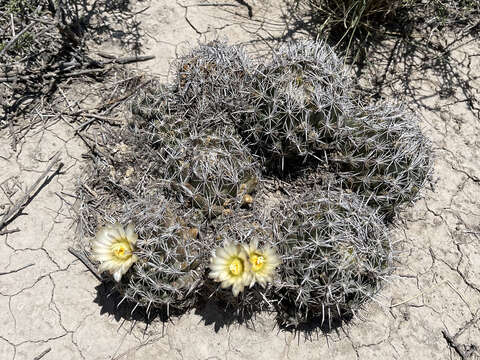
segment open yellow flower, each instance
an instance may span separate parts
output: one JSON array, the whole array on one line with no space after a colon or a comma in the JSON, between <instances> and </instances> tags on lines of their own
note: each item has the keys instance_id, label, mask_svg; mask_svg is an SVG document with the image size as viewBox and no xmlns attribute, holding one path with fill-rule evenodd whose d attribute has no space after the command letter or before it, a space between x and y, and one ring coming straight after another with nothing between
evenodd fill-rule
<instances>
[{"instance_id":1,"label":"open yellow flower","mask_svg":"<svg viewBox=\"0 0 480 360\"><path fill-rule=\"evenodd\" d=\"M237 296L251 281L250 264L247 253L241 245L228 244L221 248L217 248L215 255L211 258L210 271L209 277L220 283L221 281L221 288L227 288L232 285L233 296Z\"/></svg>"},{"instance_id":2,"label":"open yellow flower","mask_svg":"<svg viewBox=\"0 0 480 360\"><path fill-rule=\"evenodd\" d=\"M136 243L138 239L138 235L134 232L134 228L133 224L129 224L125 230L118 222L113 225L108 224L98 231L92 245L92 258L100 262L99 272L107 271L114 277L115 281L119 282L122 276L127 272L130 267L138 258L133 252Z\"/></svg>"},{"instance_id":3,"label":"open yellow flower","mask_svg":"<svg viewBox=\"0 0 480 360\"><path fill-rule=\"evenodd\" d=\"M272 248L268 247L262 249L258 249L258 245L256 241L252 241L249 245L243 245L244 248L248 255L249 260L251 269L252 277L251 281L249 285L251 288L257 281L262 287L266 287L267 282L272 282L275 269L281 262L279 258L275 252Z\"/></svg>"}]
</instances>

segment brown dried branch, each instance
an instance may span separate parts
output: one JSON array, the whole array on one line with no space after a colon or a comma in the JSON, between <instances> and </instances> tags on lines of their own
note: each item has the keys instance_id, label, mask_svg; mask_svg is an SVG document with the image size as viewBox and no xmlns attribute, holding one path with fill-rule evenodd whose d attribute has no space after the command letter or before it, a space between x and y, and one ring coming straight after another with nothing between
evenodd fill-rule
<instances>
[{"instance_id":1,"label":"brown dried branch","mask_svg":"<svg viewBox=\"0 0 480 360\"><path fill-rule=\"evenodd\" d=\"M58 162L60 153L57 153L53 158L47 168L40 176L33 185L28 188L23 197L12 206L10 206L5 214L0 221L0 230L13 221L21 212L33 199L45 185L49 183L53 177L59 173L64 164L61 162L59 163L57 168L52 175L48 175L51 170Z\"/></svg>"},{"instance_id":2,"label":"brown dried branch","mask_svg":"<svg viewBox=\"0 0 480 360\"><path fill-rule=\"evenodd\" d=\"M84 264L93 275L101 282L103 281L102 277L85 255L79 251L78 251L71 247L70 248L69 246L68 251Z\"/></svg>"},{"instance_id":3,"label":"brown dried branch","mask_svg":"<svg viewBox=\"0 0 480 360\"><path fill-rule=\"evenodd\" d=\"M99 52L98 55L105 58L110 59L112 60L103 63L106 64L128 64L138 62L148 61L153 59L156 57L153 55L142 56L138 56L124 57L118 58L113 55L107 54L108 53Z\"/></svg>"},{"instance_id":4,"label":"brown dried branch","mask_svg":"<svg viewBox=\"0 0 480 360\"><path fill-rule=\"evenodd\" d=\"M21 230L18 228L14 228L16 229L6 230L0 231L0 235L4 235L12 233L18 232Z\"/></svg>"}]
</instances>

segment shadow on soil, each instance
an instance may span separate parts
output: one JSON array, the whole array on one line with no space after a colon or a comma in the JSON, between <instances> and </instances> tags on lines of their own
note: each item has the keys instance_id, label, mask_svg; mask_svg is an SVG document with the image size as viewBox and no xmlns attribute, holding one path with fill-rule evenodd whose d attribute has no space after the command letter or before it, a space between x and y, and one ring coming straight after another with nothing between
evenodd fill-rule
<instances>
[{"instance_id":1,"label":"shadow on soil","mask_svg":"<svg viewBox=\"0 0 480 360\"><path fill-rule=\"evenodd\" d=\"M72 30L77 36L91 40L98 44L108 41L116 42L121 47L132 51L137 55L141 48L141 39L143 35L140 30L140 23L136 18L137 15L147 10L149 6L145 6L138 11L133 11L131 1L127 0L112 1L110 0L97 0L93 2L67 0L64 12L64 16L69 17Z\"/></svg>"},{"instance_id":2,"label":"shadow on soil","mask_svg":"<svg viewBox=\"0 0 480 360\"><path fill-rule=\"evenodd\" d=\"M155 321L168 322L185 314L188 311L183 311L170 307L146 309L144 306L140 306L128 301L122 301L122 297L117 291L113 282L109 281L105 281L96 286L97 295L93 302L99 305L100 309L100 314L108 314L114 317L115 321L135 321L142 322L148 325ZM225 327L235 324L243 324L247 325L252 324L252 318L256 315L257 311L245 311L241 313L234 310L235 308L231 302L214 301L203 297L204 300L199 301L194 308L194 313L202 318L201 322L208 326L213 324L216 332Z\"/></svg>"},{"instance_id":3,"label":"shadow on soil","mask_svg":"<svg viewBox=\"0 0 480 360\"><path fill-rule=\"evenodd\" d=\"M99 305L101 315L105 314L112 315L116 322L132 321L146 324L145 331L154 322L159 321L164 324L173 321L186 313L177 309L153 308L148 310L144 307L136 305L127 301L122 301L122 296L116 291L114 282L103 282L96 286L97 294L93 302ZM242 302L241 295L238 300L229 295L222 300L215 300L204 297L194 308L194 314L201 317L200 322L207 326L213 325L213 330L217 333L222 329L228 329L232 326L242 325L250 329L256 330L256 324L260 323L265 324L265 316L270 319L269 313L251 307L237 306ZM272 323L272 331L293 333L299 339L312 340L322 337L327 337L334 333L339 334L339 330L345 331L345 327L353 320L352 315L346 315L340 318L338 316L329 320L316 317L304 323L295 325L285 325L277 315L276 321Z\"/></svg>"},{"instance_id":4,"label":"shadow on soil","mask_svg":"<svg viewBox=\"0 0 480 360\"><path fill-rule=\"evenodd\" d=\"M369 63L359 64L356 69L358 78L365 78L370 80L370 85L361 89L372 97L378 99L386 95L392 98L397 98L406 96L413 101L413 108L422 109L434 112L440 112L440 107L429 105L429 99L439 94L441 99L453 103L464 102L469 110L477 117L480 115L480 104L474 93L475 87L473 83L480 78L479 73L475 74L472 64L475 55L464 53L459 56L458 50L461 51L463 47L473 46L479 40L466 33L458 33L450 32L447 37L440 33L424 36L391 39L389 46L375 48L370 55ZM435 85L435 93L427 94L419 87L423 80Z\"/></svg>"},{"instance_id":5,"label":"shadow on soil","mask_svg":"<svg viewBox=\"0 0 480 360\"><path fill-rule=\"evenodd\" d=\"M98 304L100 308L100 314L107 314L113 316L116 321L137 321L146 323L147 325L151 323L155 320L159 320L162 322L167 322L168 320L167 312L155 309L148 312L144 307L139 306L127 301L122 301L122 297L115 289L114 283L110 282L103 282L96 287L97 293L94 303ZM183 314L174 314L178 316Z\"/></svg>"}]
</instances>

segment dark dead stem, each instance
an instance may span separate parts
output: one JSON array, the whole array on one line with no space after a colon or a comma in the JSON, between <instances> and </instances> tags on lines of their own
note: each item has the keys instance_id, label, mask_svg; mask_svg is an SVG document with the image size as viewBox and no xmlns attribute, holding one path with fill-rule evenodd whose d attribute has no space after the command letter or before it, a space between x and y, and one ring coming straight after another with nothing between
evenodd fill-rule
<instances>
[{"instance_id":1,"label":"dark dead stem","mask_svg":"<svg viewBox=\"0 0 480 360\"><path fill-rule=\"evenodd\" d=\"M103 281L102 277L98 271L96 270L92 264L85 255L81 252L69 246L68 251L84 264L91 273L101 282Z\"/></svg>"},{"instance_id":2,"label":"dark dead stem","mask_svg":"<svg viewBox=\"0 0 480 360\"><path fill-rule=\"evenodd\" d=\"M4 228L7 225L11 223L36 196L53 178L55 176L60 173L61 168L65 165L61 162L59 163L59 159L60 153L57 153L53 158L50 163L50 164L46 169L39 177L32 186L29 187L22 198L13 205L9 207L6 213L2 218L0 222L0 230ZM58 162L58 167L53 174L49 175L48 174Z\"/></svg>"}]
</instances>

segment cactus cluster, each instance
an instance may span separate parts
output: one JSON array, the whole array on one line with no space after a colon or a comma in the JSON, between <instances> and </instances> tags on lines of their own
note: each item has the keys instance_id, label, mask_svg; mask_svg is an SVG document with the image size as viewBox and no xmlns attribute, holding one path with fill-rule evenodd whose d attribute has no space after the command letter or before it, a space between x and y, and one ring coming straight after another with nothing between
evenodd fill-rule
<instances>
[{"instance_id":1,"label":"cactus cluster","mask_svg":"<svg viewBox=\"0 0 480 360\"><path fill-rule=\"evenodd\" d=\"M276 309L280 324L298 326L315 318L330 324L335 318L355 314L367 300L373 298L394 268L395 248L387 232L387 223L402 205L414 201L427 180L431 169L431 151L429 142L422 134L415 117L400 106L385 103L373 105L362 104L354 98L351 81L341 61L327 45L311 41L291 42L273 51L271 59L261 63L250 61L241 48L216 41L202 45L176 60L174 82L165 85L155 80L137 91L128 102L130 118L126 126L119 129L109 129L103 145L107 151L95 153L94 162L79 189L81 204L79 221L85 235L93 236L96 226L113 218L124 224L133 223L138 237L135 253L138 259L115 287L125 300L146 309L163 308L185 311L207 298L215 299L238 315L260 309ZM226 244L229 250L251 245L274 249L281 260L273 280L240 284L234 290L221 288L215 280L227 283L220 270L210 277L215 249ZM321 183L305 177L313 174L330 180ZM240 272L244 254L236 260L234 272ZM263 258L255 266L262 267Z\"/></svg>"},{"instance_id":2,"label":"cactus cluster","mask_svg":"<svg viewBox=\"0 0 480 360\"><path fill-rule=\"evenodd\" d=\"M264 65L258 66L255 73L245 90L248 94L247 106L233 113L238 130L255 154L259 154L268 170L282 174L302 169L307 165L320 166L336 177L338 186L364 197L372 207L379 209L388 216L393 216L396 207L408 202L413 202L429 175L431 167L431 154L430 143L420 130L417 118L401 106L389 103L363 104L353 97L352 82L345 69L342 62L326 44L309 41L286 43L273 53L272 60Z\"/></svg>"}]
</instances>

